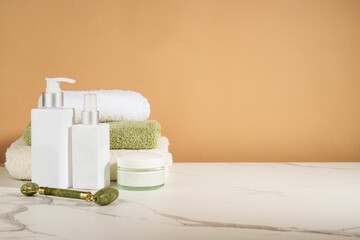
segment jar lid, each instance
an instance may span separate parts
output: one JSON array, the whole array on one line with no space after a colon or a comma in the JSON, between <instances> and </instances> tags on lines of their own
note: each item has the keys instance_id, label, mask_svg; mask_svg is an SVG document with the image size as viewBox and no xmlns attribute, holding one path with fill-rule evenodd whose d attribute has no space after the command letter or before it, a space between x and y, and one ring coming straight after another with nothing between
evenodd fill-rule
<instances>
[{"instance_id":1,"label":"jar lid","mask_svg":"<svg viewBox=\"0 0 360 240\"><path fill-rule=\"evenodd\" d=\"M146 169L162 167L166 164L164 164L164 158L160 155L151 153L147 153L141 152L143 153L131 153L123 155L117 158L117 167L127 168L134 169Z\"/></svg>"}]
</instances>

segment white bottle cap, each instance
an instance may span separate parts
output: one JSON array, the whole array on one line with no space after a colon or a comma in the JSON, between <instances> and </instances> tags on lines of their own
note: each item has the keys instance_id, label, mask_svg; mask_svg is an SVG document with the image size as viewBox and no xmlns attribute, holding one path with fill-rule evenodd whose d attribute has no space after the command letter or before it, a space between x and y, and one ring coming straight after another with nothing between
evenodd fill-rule
<instances>
[{"instance_id":1,"label":"white bottle cap","mask_svg":"<svg viewBox=\"0 0 360 240\"><path fill-rule=\"evenodd\" d=\"M97 111L97 95L95 94L85 94L84 97L84 109L82 112L82 124L94 125L99 124L99 111Z\"/></svg>"},{"instance_id":2,"label":"white bottle cap","mask_svg":"<svg viewBox=\"0 0 360 240\"><path fill-rule=\"evenodd\" d=\"M117 167L133 169L148 169L155 168L164 167L165 163L164 159L161 155L150 153L144 153L139 152L141 153L132 153L126 154L117 158Z\"/></svg>"},{"instance_id":3,"label":"white bottle cap","mask_svg":"<svg viewBox=\"0 0 360 240\"><path fill-rule=\"evenodd\" d=\"M84 97L84 111L97 111L97 95L95 94L85 94Z\"/></svg>"}]
</instances>

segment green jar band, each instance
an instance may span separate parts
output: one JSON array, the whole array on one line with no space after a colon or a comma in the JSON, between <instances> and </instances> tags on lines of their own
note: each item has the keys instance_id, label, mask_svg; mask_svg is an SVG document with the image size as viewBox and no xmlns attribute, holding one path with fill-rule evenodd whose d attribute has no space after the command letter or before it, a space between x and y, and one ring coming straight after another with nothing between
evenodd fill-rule
<instances>
[{"instance_id":1,"label":"green jar band","mask_svg":"<svg viewBox=\"0 0 360 240\"><path fill-rule=\"evenodd\" d=\"M118 184L117 185L119 189L135 191L139 191L154 190L158 189L164 186L165 184L158 185L156 186L140 187L126 186Z\"/></svg>"}]
</instances>

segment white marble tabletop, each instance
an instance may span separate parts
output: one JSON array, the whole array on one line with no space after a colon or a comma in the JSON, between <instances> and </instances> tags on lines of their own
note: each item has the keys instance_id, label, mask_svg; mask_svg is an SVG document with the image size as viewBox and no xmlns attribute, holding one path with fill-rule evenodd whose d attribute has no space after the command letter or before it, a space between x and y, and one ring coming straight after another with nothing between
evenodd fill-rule
<instances>
[{"instance_id":1,"label":"white marble tabletop","mask_svg":"<svg viewBox=\"0 0 360 240\"><path fill-rule=\"evenodd\" d=\"M3 167L0 168L0 239L140 239L164 239L168 240L185 239L299 239L360 239L360 163L175 163L169 171L165 188L159 190L138 192L120 190L119 199L111 205L101 206L83 201L38 195L31 197L22 196L19 189L23 182L11 178Z\"/></svg>"}]
</instances>

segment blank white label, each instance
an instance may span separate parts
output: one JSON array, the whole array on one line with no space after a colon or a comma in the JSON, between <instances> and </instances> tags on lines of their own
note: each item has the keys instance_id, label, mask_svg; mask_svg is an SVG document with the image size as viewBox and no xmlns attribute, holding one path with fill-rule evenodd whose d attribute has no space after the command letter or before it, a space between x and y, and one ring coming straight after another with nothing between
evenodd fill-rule
<instances>
[{"instance_id":1,"label":"blank white label","mask_svg":"<svg viewBox=\"0 0 360 240\"><path fill-rule=\"evenodd\" d=\"M118 170L117 173L117 182L118 184L123 186L138 187L149 187L156 186L164 184L164 170L149 172L130 172Z\"/></svg>"}]
</instances>

